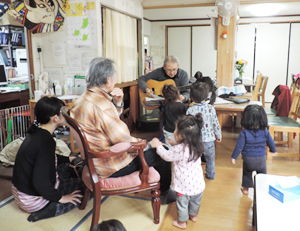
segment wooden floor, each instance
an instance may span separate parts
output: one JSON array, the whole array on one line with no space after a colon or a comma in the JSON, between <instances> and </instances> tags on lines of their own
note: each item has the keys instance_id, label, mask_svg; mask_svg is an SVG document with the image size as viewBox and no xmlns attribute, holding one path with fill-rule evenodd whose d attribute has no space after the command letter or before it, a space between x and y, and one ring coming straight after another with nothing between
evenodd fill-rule
<instances>
[{"instance_id":1,"label":"wooden floor","mask_svg":"<svg viewBox=\"0 0 300 231\"><path fill-rule=\"evenodd\" d=\"M232 165L230 157L235 146L237 138L241 128L230 127L228 128L223 128L222 134L223 136L222 142L216 144L216 156L215 160L216 170L216 178L212 181L206 180L206 188L204 192L198 220L196 223L189 221L186 230L197 230L214 231L218 230L239 231L249 231L253 229L252 224L252 212L253 190L250 189L248 196L243 195L240 190L241 186L242 172L242 160L240 155L238 159L236 165ZM281 158L277 157L272 160L267 160L267 170L269 174L284 175L296 175L300 177L299 159L293 158ZM0 166L0 202L11 195L11 184L12 168L7 168ZM161 225L159 226L161 231L180 230L172 226L172 221L177 218L176 204L174 203L169 206L164 218L161 218ZM160 137L160 132L144 133L135 130L131 135L142 138L150 138L155 136ZM296 150L299 147L296 138L293 143ZM204 164L202 169L206 170ZM143 196L142 193L137 196ZM279 149L285 149L285 147Z\"/></svg>"}]
</instances>

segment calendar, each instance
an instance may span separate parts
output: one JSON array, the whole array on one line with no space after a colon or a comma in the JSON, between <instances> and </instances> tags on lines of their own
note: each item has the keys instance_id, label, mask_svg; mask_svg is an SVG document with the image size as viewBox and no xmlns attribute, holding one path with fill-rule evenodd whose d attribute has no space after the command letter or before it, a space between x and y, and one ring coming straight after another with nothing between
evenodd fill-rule
<instances>
[{"instance_id":1,"label":"calendar","mask_svg":"<svg viewBox=\"0 0 300 231\"><path fill-rule=\"evenodd\" d=\"M68 48L97 48L97 42L96 38L97 34L96 23L96 19L95 2L83 2L69 1L66 8L66 12L67 16L66 21L67 26Z\"/></svg>"}]
</instances>

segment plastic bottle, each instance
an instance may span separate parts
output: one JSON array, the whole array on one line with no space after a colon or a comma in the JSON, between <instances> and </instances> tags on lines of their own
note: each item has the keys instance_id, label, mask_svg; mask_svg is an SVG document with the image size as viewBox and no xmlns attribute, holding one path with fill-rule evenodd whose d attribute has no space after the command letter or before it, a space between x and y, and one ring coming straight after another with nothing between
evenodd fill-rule
<instances>
[{"instance_id":1,"label":"plastic bottle","mask_svg":"<svg viewBox=\"0 0 300 231\"><path fill-rule=\"evenodd\" d=\"M61 96L62 94L62 88L60 84L59 83L58 81L57 84L55 86L55 90L56 96Z\"/></svg>"},{"instance_id":2,"label":"plastic bottle","mask_svg":"<svg viewBox=\"0 0 300 231\"><path fill-rule=\"evenodd\" d=\"M65 82L62 82L62 95L66 95L67 93L66 89L66 85Z\"/></svg>"}]
</instances>

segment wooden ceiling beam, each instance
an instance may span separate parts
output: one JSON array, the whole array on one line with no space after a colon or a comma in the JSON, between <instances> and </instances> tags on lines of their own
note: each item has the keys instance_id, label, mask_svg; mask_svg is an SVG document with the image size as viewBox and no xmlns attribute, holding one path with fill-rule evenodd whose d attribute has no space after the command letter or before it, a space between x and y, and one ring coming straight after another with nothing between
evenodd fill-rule
<instances>
[{"instance_id":1,"label":"wooden ceiling beam","mask_svg":"<svg viewBox=\"0 0 300 231\"><path fill-rule=\"evenodd\" d=\"M152 9L159 9L174 8L193 7L200 7L215 6L215 2L211 3L207 2L209 3L185 4L176 4L172 5L168 4L164 5L156 5L150 6L152 5L146 6L148 5L143 6L144 11L145 10ZM253 0L251 1L240 1L240 5L254 4L271 3L284 3L295 2L299 2L299 0L274 0L270 1L266 0L262 0L258 1Z\"/></svg>"}]
</instances>

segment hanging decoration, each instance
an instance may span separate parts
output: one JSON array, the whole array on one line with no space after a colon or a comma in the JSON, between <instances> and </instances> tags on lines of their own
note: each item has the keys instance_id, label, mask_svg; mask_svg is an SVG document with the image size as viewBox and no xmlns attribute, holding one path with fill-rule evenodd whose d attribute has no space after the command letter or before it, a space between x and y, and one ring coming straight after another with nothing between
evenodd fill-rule
<instances>
[{"instance_id":1,"label":"hanging decoration","mask_svg":"<svg viewBox=\"0 0 300 231\"><path fill-rule=\"evenodd\" d=\"M67 0L12 0L11 4L9 8L8 13L14 17L18 21L22 24L30 31L34 34L37 33L41 33L57 31L61 29L63 25L66 15L65 11L67 2Z\"/></svg>"}]
</instances>

